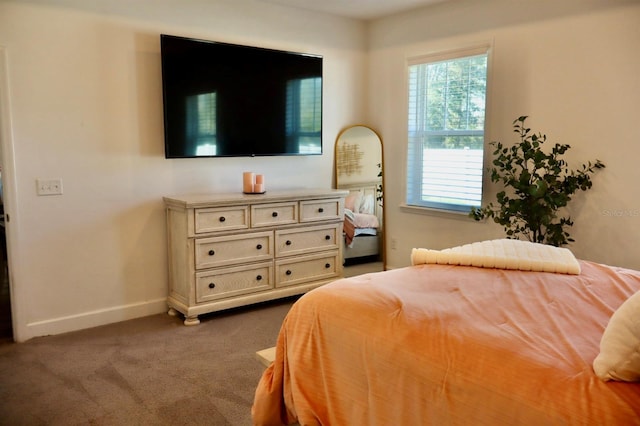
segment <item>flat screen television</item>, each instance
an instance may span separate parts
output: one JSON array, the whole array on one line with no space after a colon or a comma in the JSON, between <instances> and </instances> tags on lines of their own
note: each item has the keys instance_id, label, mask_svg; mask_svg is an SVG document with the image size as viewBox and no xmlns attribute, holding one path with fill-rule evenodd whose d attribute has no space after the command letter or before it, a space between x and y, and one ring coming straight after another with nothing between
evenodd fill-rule
<instances>
[{"instance_id":1,"label":"flat screen television","mask_svg":"<svg viewBox=\"0 0 640 426\"><path fill-rule=\"evenodd\" d=\"M187 38L161 34L161 57L166 158L295 155L322 155L322 82L323 60L320 56Z\"/></svg>"}]
</instances>

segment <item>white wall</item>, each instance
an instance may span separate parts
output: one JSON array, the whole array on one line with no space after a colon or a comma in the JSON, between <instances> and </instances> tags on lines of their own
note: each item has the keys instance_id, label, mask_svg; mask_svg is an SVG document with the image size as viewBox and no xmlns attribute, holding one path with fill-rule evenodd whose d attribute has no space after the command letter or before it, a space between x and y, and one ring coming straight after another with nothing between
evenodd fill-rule
<instances>
[{"instance_id":1,"label":"white wall","mask_svg":"<svg viewBox=\"0 0 640 426\"><path fill-rule=\"evenodd\" d=\"M519 115L530 114L529 124L555 141L572 144L571 157L577 164L599 157L608 167L594 178L594 188L574 201L573 251L581 258L639 269L640 211L636 161L640 129L637 125L640 90L640 7L637 0L455 0L366 24L250 0L113 0L106 2L78 0L35 0L31 1L0 1L0 75L11 93L0 93L0 135L2 139L6 208L12 219L8 226L16 339L62 332L164 311L167 285L163 195L190 192L241 191L241 172L249 169L266 174L270 188L330 186L333 174L333 141L341 129L352 123L370 124L384 139L387 247L395 238L397 250L387 249L389 267L407 266L411 247L441 248L504 235L494 223L479 224L459 216L417 214L402 210L405 145L405 57L487 40L494 42L492 90L488 118L488 139L512 142L511 122ZM160 32L325 55L323 156L304 158L261 158L166 160L163 155L159 44ZM64 196L36 197L35 178L63 178ZM486 199L491 199L497 188L491 187Z\"/></svg>"},{"instance_id":2,"label":"white wall","mask_svg":"<svg viewBox=\"0 0 640 426\"><path fill-rule=\"evenodd\" d=\"M175 1L112 1L102 12L20 2L0 2L0 50L5 52L7 75L9 94L2 116L2 145L5 158L6 208L11 217L9 231L15 337L19 342L35 336L58 333L165 311L167 290L166 238L162 195L242 190L242 171L250 170L265 174L269 189L332 186L334 137L348 124L363 121L365 80L365 25L357 21L310 13L252 1L179 2ZM159 33L166 33L324 55L324 156L295 157L168 160L164 158ZM62 178L64 191L63 196L36 196L35 179L40 178ZM97 8L99 2L83 2Z\"/></svg>"},{"instance_id":3,"label":"white wall","mask_svg":"<svg viewBox=\"0 0 640 426\"><path fill-rule=\"evenodd\" d=\"M527 123L533 130L548 134L549 143L569 143L572 147L567 158L573 168L597 157L608 167L594 176L594 186L590 191L577 194L570 209L575 222L570 234L577 240L570 247L579 258L636 269L640 268L640 196L638 163L640 128L637 124L640 117L640 5L637 1L513 0L455 0L416 12L394 16L373 22L370 27L370 124L379 130L384 140L386 195L387 263L391 268L409 265L411 247L444 248L489 238L504 237L503 229L492 222L478 223L461 215L421 214L403 208L406 142L406 80L405 61L407 57L489 41L493 46L487 120L488 139L510 144L515 141L511 123L520 115L530 115ZM489 185L484 202L495 200L496 185ZM392 240L396 240L397 249L391 249Z\"/></svg>"}]
</instances>

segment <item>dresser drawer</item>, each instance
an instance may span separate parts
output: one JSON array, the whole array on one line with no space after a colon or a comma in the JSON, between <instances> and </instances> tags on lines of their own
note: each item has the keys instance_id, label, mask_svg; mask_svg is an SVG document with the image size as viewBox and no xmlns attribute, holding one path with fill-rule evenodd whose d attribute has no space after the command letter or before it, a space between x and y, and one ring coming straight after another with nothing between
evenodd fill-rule
<instances>
[{"instance_id":1,"label":"dresser drawer","mask_svg":"<svg viewBox=\"0 0 640 426\"><path fill-rule=\"evenodd\" d=\"M288 259L276 260L276 272L275 270L276 287L282 287L300 284L306 282L327 279L334 277L338 277L338 262L341 261L338 250L321 254L289 258Z\"/></svg>"},{"instance_id":2,"label":"dresser drawer","mask_svg":"<svg viewBox=\"0 0 640 426\"><path fill-rule=\"evenodd\" d=\"M264 261L273 259L273 231L266 231L246 234L216 237L202 238L195 239L195 265L196 269L201 269L236 264L250 262Z\"/></svg>"},{"instance_id":3,"label":"dresser drawer","mask_svg":"<svg viewBox=\"0 0 640 426\"><path fill-rule=\"evenodd\" d=\"M266 290L273 288L273 266L271 262L247 266L243 266L217 269L213 271L202 272L196 273L196 300L198 303L203 302Z\"/></svg>"},{"instance_id":4,"label":"dresser drawer","mask_svg":"<svg viewBox=\"0 0 640 426\"><path fill-rule=\"evenodd\" d=\"M298 223L298 202L287 202L285 203L261 204L251 206L251 227L260 227Z\"/></svg>"},{"instance_id":5,"label":"dresser drawer","mask_svg":"<svg viewBox=\"0 0 640 426\"><path fill-rule=\"evenodd\" d=\"M329 200L320 200L300 201L300 222L308 222L330 220L342 219L343 215L340 200L336 199Z\"/></svg>"},{"instance_id":6,"label":"dresser drawer","mask_svg":"<svg viewBox=\"0 0 640 426\"><path fill-rule=\"evenodd\" d=\"M247 229L249 226L249 206L239 206L237 207L207 208L195 209L195 233L197 234L220 231Z\"/></svg>"},{"instance_id":7,"label":"dresser drawer","mask_svg":"<svg viewBox=\"0 0 640 426\"><path fill-rule=\"evenodd\" d=\"M275 253L276 257L287 256L310 253L323 250L338 249L340 240L341 228L340 224L316 226L283 230L276 230L275 237Z\"/></svg>"}]
</instances>

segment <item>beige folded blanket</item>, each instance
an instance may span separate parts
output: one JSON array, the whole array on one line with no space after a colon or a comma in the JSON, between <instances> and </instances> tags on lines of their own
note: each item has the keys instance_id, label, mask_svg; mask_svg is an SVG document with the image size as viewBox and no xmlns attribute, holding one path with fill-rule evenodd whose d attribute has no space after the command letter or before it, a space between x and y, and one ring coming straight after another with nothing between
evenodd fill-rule
<instances>
[{"instance_id":1,"label":"beige folded blanket","mask_svg":"<svg viewBox=\"0 0 640 426\"><path fill-rule=\"evenodd\" d=\"M442 264L471 266L488 268L551 272L570 274L580 274L580 264L569 249L525 241L510 239L500 239L474 243L442 250L433 250L421 248L413 248L411 255L412 265L425 264Z\"/></svg>"}]
</instances>

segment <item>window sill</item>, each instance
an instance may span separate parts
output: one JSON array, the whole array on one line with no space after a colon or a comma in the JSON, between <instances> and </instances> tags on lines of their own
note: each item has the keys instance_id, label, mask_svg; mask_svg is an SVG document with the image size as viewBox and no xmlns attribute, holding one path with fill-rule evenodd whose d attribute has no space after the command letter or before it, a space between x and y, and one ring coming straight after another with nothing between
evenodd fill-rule
<instances>
[{"instance_id":1,"label":"window sill","mask_svg":"<svg viewBox=\"0 0 640 426\"><path fill-rule=\"evenodd\" d=\"M451 210L446 210L402 204L400 206L401 211L412 214L418 214L449 219L469 221L474 221L476 220L470 217L467 212L463 212Z\"/></svg>"}]
</instances>

